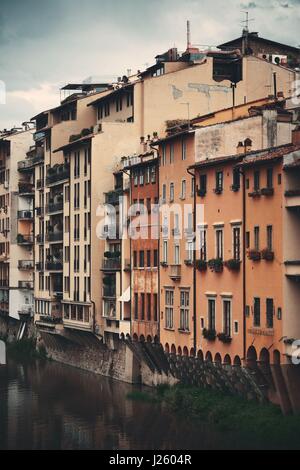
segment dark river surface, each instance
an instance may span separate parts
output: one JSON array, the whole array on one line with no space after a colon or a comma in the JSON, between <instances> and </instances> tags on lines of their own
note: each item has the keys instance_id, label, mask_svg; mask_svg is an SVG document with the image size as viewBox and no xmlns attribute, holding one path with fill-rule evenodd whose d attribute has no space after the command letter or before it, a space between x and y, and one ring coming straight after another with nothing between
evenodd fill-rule
<instances>
[{"instance_id":1,"label":"dark river surface","mask_svg":"<svg viewBox=\"0 0 300 470\"><path fill-rule=\"evenodd\" d=\"M163 405L129 400L126 395L134 390L133 386L118 382L61 364L45 361L38 361L23 363L8 359L8 364L0 367L0 449L85 449L128 450L175 450L243 448L243 445L236 436L216 430L205 423L196 422L169 411Z\"/></svg>"}]
</instances>

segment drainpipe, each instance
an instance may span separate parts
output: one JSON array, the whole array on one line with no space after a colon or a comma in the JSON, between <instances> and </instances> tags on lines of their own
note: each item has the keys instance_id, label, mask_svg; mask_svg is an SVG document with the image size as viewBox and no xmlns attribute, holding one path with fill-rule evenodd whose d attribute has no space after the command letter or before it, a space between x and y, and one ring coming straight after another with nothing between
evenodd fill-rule
<instances>
[{"instance_id":1,"label":"drainpipe","mask_svg":"<svg viewBox=\"0 0 300 470\"><path fill-rule=\"evenodd\" d=\"M195 256L196 250L194 245L193 255L193 315L194 341L194 350L196 356L197 346L197 327L196 304L196 269ZM194 240L194 244L196 243L196 188L196 182L195 171L194 173L189 170L189 168L187 168L187 173L189 173L194 179L194 183L193 206L193 224Z\"/></svg>"},{"instance_id":2,"label":"drainpipe","mask_svg":"<svg viewBox=\"0 0 300 470\"><path fill-rule=\"evenodd\" d=\"M244 170L240 169L239 171L242 177L243 199L242 217L243 231L243 288L243 355L244 361L246 358L246 314L245 316L246 308L246 184L246 180Z\"/></svg>"},{"instance_id":3,"label":"drainpipe","mask_svg":"<svg viewBox=\"0 0 300 470\"><path fill-rule=\"evenodd\" d=\"M130 335L132 338L132 269L130 272L130 307ZM122 169L121 171L129 177L130 186L129 187L129 199L130 207L132 202L131 182L131 172L127 172L126 170ZM130 244L130 255L129 253L130 259L130 263L131 265L132 255L132 246L131 239L129 240ZM122 305L122 310L123 318L124 320L124 305ZM122 253L121 255L121 260L122 258ZM124 218L124 213L123 216Z\"/></svg>"}]
</instances>

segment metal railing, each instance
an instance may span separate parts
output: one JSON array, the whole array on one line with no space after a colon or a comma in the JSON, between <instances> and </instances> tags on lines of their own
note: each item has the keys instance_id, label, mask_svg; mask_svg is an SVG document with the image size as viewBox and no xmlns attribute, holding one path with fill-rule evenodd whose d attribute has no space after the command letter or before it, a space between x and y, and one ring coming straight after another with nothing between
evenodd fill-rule
<instances>
[{"instance_id":1,"label":"metal railing","mask_svg":"<svg viewBox=\"0 0 300 470\"><path fill-rule=\"evenodd\" d=\"M121 266L121 261L118 257L118 259L109 259L105 258L102 262L102 269L105 270L120 270Z\"/></svg>"},{"instance_id":2,"label":"metal railing","mask_svg":"<svg viewBox=\"0 0 300 470\"><path fill-rule=\"evenodd\" d=\"M19 289L33 289L33 281L18 281L18 285Z\"/></svg>"},{"instance_id":3,"label":"metal railing","mask_svg":"<svg viewBox=\"0 0 300 470\"><path fill-rule=\"evenodd\" d=\"M18 211L18 215L17 215L19 220L29 220L33 219L33 211L31 210L21 210L23 211Z\"/></svg>"},{"instance_id":4,"label":"metal railing","mask_svg":"<svg viewBox=\"0 0 300 470\"><path fill-rule=\"evenodd\" d=\"M54 233L50 233L46 234L46 241L51 242L56 242L63 241L63 232L52 232Z\"/></svg>"},{"instance_id":5,"label":"metal railing","mask_svg":"<svg viewBox=\"0 0 300 470\"><path fill-rule=\"evenodd\" d=\"M59 271L63 270L63 266L62 262L47 262L46 265L46 270L51 271Z\"/></svg>"},{"instance_id":6,"label":"metal railing","mask_svg":"<svg viewBox=\"0 0 300 470\"><path fill-rule=\"evenodd\" d=\"M17 239L17 243L20 245L29 245L34 243L34 239L33 235L28 235L18 234Z\"/></svg>"},{"instance_id":7,"label":"metal railing","mask_svg":"<svg viewBox=\"0 0 300 470\"><path fill-rule=\"evenodd\" d=\"M63 211L63 201L61 202L55 203L51 203L47 206L46 207L46 213L49 214L57 212Z\"/></svg>"},{"instance_id":8,"label":"metal railing","mask_svg":"<svg viewBox=\"0 0 300 470\"><path fill-rule=\"evenodd\" d=\"M19 260L18 263L18 269L23 270L32 270L34 268L34 264L33 260Z\"/></svg>"}]
</instances>

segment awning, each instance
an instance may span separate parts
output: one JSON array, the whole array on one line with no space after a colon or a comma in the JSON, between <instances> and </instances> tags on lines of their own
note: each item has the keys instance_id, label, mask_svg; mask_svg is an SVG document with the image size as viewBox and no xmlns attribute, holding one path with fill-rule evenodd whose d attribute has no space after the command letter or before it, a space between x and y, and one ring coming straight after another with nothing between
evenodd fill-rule
<instances>
[{"instance_id":1,"label":"awning","mask_svg":"<svg viewBox=\"0 0 300 470\"><path fill-rule=\"evenodd\" d=\"M118 300L120 302L129 302L130 300L131 295L129 294L131 294L131 290L130 285Z\"/></svg>"}]
</instances>

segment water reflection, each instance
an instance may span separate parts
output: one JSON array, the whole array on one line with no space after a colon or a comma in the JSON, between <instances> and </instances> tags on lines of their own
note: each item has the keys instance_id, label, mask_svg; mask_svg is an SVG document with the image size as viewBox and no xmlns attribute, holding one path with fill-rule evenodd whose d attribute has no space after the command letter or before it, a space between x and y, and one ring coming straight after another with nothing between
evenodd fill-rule
<instances>
[{"instance_id":1,"label":"water reflection","mask_svg":"<svg viewBox=\"0 0 300 470\"><path fill-rule=\"evenodd\" d=\"M0 366L2 365L6 365L6 346L4 342L0 340Z\"/></svg>"}]
</instances>

